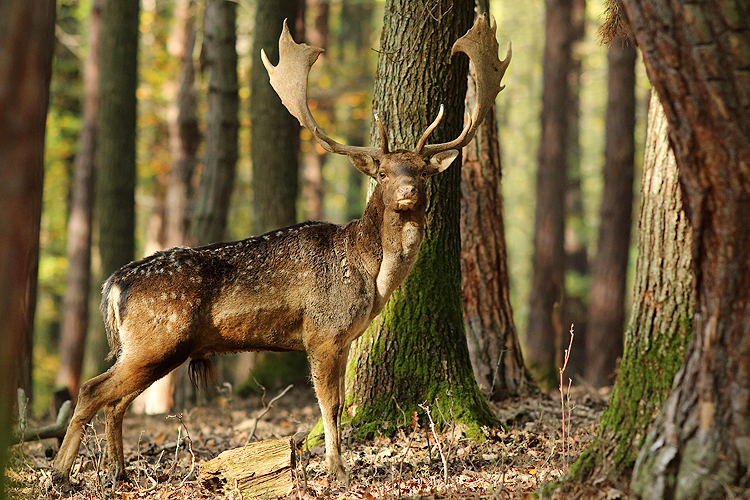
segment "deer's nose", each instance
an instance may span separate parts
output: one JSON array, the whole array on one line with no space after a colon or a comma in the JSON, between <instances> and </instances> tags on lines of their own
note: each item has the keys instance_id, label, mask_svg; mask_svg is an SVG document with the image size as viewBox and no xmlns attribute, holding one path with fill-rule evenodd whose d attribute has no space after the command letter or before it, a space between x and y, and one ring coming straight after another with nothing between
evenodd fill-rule
<instances>
[{"instance_id":1,"label":"deer's nose","mask_svg":"<svg viewBox=\"0 0 750 500\"><path fill-rule=\"evenodd\" d=\"M398 188L397 193L398 199L411 199L417 197L417 188L413 185L405 185Z\"/></svg>"}]
</instances>

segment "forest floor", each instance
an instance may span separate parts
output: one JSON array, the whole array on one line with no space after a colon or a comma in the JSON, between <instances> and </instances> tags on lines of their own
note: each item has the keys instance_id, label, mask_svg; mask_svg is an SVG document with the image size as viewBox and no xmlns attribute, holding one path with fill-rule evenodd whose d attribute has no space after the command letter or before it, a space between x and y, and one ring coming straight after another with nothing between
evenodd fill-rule
<instances>
[{"instance_id":1,"label":"forest floor","mask_svg":"<svg viewBox=\"0 0 750 500\"><path fill-rule=\"evenodd\" d=\"M562 476L592 438L609 392L573 387L566 405L566 440L563 446L560 394L555 393L491 404L506 429L489 432L485 442L475 442L464 437L458 428L449 429L436 440L427 422L419 421L393 438L379 437L374 440L348 442L346 428L344 432L344 457L350 468L349 489L327 479L322 447L300 451L297 463L297 484L289 498L307 499L328 498L336 500L386 498L522 499L545 496L544 487ZM74 485L73 500L116 498L192 499L197 498L238 499L239 491L219 492L208 489L196 479L200 466L221 452L256 440L296 436L298 440L314 427L320 415L312 389L308 387L293 387L269 408L268 402L281 391L262 397L219 399L180 415L127 415L124 424L124 446L129 482L106 482L106 468L102 465L105 445L101 418L88 430L71 476ZM7 474L10 498L61 498L60 493L50 488L52 458L58 447L54 439L14 446ZM589 498L613 499L626 498L625 494L611 489L587 494Z\"/></svg>"}]
</instances>

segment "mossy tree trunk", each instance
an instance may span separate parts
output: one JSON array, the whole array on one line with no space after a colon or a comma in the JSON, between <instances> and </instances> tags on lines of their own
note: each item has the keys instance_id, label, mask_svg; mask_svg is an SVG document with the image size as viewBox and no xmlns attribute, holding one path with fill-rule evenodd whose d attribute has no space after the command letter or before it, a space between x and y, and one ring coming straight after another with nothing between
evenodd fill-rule
<instances>
[{"instance_id":1,"label":"mossy tree trunk","mask_svg":"<svg viewBox=\"0 0 750 500\"><path fill-rule=\"evenodd\" d=\"M672 388L674 377L682 362L693 328L692 320L695 301L692 280L691 240L689 226L683 209L674 156L668 144L666 119L657 95L651 97L641 191L642 199L638 238L638 259L630 323L625 335L624 354L620 364L615 385L595 439L572 468L571 480L592 482L604 479L614 486L626 489L637 455L656 414Z\"/></svg>"},{"instance_id":2,"label":"mossy tree trunk","mask_svg":"<svg viewBox=\"0 0 750 500\"><path fill-rule=\"evenodd\" d=\"M430 180L427 186L428 202L425 234L420 255L411 273L364 335L352 345L347 374L347 416L363 438L403 423L420 404L426 403L433 408L433 417L439 422L437 406L445 418L462 424L477 436L481 425L494 425L496 421L475 381L469 358L463 321L461 298L459 214L461 173L458 159L452 167ZM375 88L374 111L388 117L387 123L392 147L413 148L418 138L436 114L441 103L445 105L447 112L442 124L432 135L433 142L443 142L456 138L462 129L468 60L462 56L449 59L452 43L470 28L473 18L473 1L464 0L453 2L446 0L430 3L426 12L424 4L400 0L392 0L386 3L383 36ZM371 133L375 143L377 134Z\"/></svg>"},{"instance_id":3,"label":"mossy tree trunk","mask_svg":"<svg viewBox=\"0 0 750 500\"><path fill-rule=\"evenodd\" d=\"M696 296L695 333L674 388L644 444L635 467L631 488L643 498L675 498L686 499L746 496L750 488L750 296L750 93L750 7L746 1L732 0L686 3L669 0L623 0L624 9L636 40L643 53L648 75L664 106L690 223Z\"/></svg>"}]
</instances>

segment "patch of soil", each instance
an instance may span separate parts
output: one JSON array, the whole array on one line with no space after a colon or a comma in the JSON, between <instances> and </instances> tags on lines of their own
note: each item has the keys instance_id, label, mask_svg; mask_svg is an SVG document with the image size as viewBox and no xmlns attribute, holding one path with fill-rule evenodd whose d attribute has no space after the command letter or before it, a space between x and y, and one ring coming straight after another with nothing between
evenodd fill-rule
<instances>
[{"instance_id":1,"label":"patch of soil","mask_svg":"<svg viewBox=\"0 0 750 500\"><path fill-rule=\"evenodd\" d=\"M567 423L565 443L561 438L561 404L557 393L490 404L506 429L487 430L484 442L475 442L463 436L458 427L437 436L430 431L429 422L418 422L393 438L379 437L371 441L348 441L349 430L344 429L344 457L350 469L349 489L328 481L322 447L299 451L295 497L308 499L323 497L337 499L403 498L416 496L430 498L527 498L564 474L593 436L598 418L605 405L608 392L572 388L565 416ZM70 497L74 500L102 498L122 498L127 499L238 498L238 492L220 494L206 489L195 479L200 466L223 451L245 445L248 441L293 436L300 442L319 420L319 411L312 388L295 386L269 409L267 405L272 396L237 399L220 398L176 415L126 415L123 431L126 465L131 481L114 483L107 480L103 421L97 421L88 429L71 477L76 489ZM50 489L51 465L57 445L49 440L14 447L7 475L11 498L60 498L60 493Z\"/></svg>"}]
</instances>

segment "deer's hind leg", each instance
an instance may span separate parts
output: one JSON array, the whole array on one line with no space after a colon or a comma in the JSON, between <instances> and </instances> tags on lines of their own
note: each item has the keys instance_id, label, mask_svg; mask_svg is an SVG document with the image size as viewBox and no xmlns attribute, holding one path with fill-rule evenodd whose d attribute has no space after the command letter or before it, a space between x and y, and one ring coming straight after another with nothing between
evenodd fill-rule
<instances>
[{"instance_id":1,"label":"deer's hind leg","mask_svg":"<svg viewBox=\"0 0 750 500\"><path fill-rule=\"evenodd\" d=\"M126 479L124 460L123 441L122 426L125 413L134 400L142 391L137 391L116 402L111 403L105 407L105 419L107 443L107 459L110 465L113 469L113 473L116 480L122 480Z\"/></svg>"},{"instance_id":2,"label":"deer's hind leg","mask_svg":"<svg viewBox=\"0 0 750 500\"><path fill-rule=\"evenodd\" d=\"M75 412L53 465L53 483L65 491L70 490L69 474L78 452L85 427L102 407L105 407L109 459L120 469L115 472L121 478L124 474L124 459L122 449L122 421L125 412L136 395L186 360L188 355L173 355L155 364L128 353L122 353L116 364L106 372L86 382L80 389Z\"/></svg>"}]
</instances>

